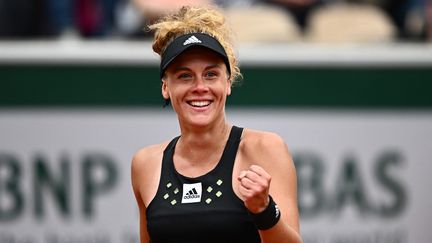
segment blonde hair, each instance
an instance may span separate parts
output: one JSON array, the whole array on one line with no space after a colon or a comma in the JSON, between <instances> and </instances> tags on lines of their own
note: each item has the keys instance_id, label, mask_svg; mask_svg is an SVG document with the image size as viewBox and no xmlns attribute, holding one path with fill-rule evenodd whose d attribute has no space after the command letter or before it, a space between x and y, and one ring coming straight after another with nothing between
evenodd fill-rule
<instances>
[{"instance_id":1,"label":"blonde hair","mask_svg":"<svg viewBox=\"0 0 432 243\"><path fill-rule=\"evenodd\" d=\"M185 34L198 32L210 35L218 40L225 50L226 51L231 68L230 72L231 74L230 80L232 85L237 82L242 78L237 58L234 52L234 48L231 37L232 35L230 30L221 11L215 6L208 5L206 6L185 6L175 13L169 14L156 23L149 26L149 30L155 30L153 44L152 46L154 51L161 56L169 44L176 38Z\"/></svg>"}]
</instances>

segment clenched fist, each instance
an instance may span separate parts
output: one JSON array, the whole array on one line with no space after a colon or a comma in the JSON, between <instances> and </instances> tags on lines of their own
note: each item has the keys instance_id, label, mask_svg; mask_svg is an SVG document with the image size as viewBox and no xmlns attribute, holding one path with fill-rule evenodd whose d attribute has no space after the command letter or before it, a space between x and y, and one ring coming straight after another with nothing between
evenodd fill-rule
<instances>
[{"instance_id":1,"label":"clenched fist","mask_svg":"<svg viewBox=\"0 0 432 243\"><path fill-rule=\"evenodd\" d=\"M269 203L269 192L271 177L263 168L257 165L253 165L247 170L241 171L238 177L239 185L238 190L240 194L240 198L243 200L246 207L250 212L256 214L261 212L265 210Z\"/></svg>"}]
</instances>

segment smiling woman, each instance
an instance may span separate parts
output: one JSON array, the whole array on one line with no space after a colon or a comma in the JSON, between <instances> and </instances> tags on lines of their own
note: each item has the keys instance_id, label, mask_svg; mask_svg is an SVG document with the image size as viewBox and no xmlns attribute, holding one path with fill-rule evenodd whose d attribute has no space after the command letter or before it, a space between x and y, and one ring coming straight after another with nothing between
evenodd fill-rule
<instances>
[{"instance_id":1,"label":"smiling woman","mask_svg":"<svg viewBox=\"0 0 432 243\"><path fill-rule=\"evenodd\" d=\"M224 110L226 98L231 92L229 77L229 73L224 63L219 55L209 49L201 47L197 47L187 50L170 64L167 69L163 79L162 90L163 97L167 100L171 100L172 105L177 114L179 119L184 126L192 126L191 129L195 126L206 126L210 123L224 123Z\"/></svg>"},{"instance_id":2,"label":"smiling woman","mask_svg":"<svg viewBox=\"0 0 432 243\"><path fill-rule=\"evenodd\" d=\"M172 140L143 148L136 153L132 162L132 185L140 211L140 230L141 242L224 242L267 243L300 242L296 186L296 173L291 156L285 143L277 134L241 128L230 124L226 119L225 112L226 99L231 93L231 87L241 75L234 52L230 32L220 11L213 7L183 7L178 12L168 16L149 28L156 30L152 49L161 56L160 71L162 97L171 103L178 117L180 135Z\"/></svg>"}]
</instances>

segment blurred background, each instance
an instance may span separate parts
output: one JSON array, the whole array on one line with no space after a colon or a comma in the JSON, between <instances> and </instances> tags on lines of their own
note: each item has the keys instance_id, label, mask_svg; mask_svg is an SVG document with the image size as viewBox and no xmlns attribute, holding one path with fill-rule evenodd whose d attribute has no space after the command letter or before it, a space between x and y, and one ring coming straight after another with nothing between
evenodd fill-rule
<instances>
[{"instance_id":1,"label":"blurred background","mask_svg":"<svg viewBox=\"0 0 432 243\"><path fill-rule=\"evenodd\" d=\"M158 56L151 51L152 33L145 27L168 12L184 5L213 3L224 10L236 35L236 46L244 79L228 99L226 112L230 123L240 126L277 132L284 138L293 156L298 176L298 192L302 235L305 243L421 243L432 242L432 196L430 192L432 162L432 2L427 0L214 0L0 0L0 243L138 243L138 213L130 183L130 160L139 148L170 139L179 133L176 116L171 108L163 108L158 71Z\"/></svg>"},{"instance_id":2,"label":"blurred background","mask_svg":"<svg viewBox=\"0 0 432 243\"><path fill-rule=\"evenodd\" d=\"M158 1L144 0L0 0L0 38L6 40L39 39L47 39L56 40L64 38L97 39L121 39L126 40L151 38L151 33L143 30L145 25L152 22L165 12L188 4L215 4L226 10L235 30L239 33L239 41L280 41L289 42L296 41L319 42L341 41L368 42L427 42L431 40L432 5L428 0L269 0L183 0L179 1L167 0Z\"/></svg>"}]
</instances>

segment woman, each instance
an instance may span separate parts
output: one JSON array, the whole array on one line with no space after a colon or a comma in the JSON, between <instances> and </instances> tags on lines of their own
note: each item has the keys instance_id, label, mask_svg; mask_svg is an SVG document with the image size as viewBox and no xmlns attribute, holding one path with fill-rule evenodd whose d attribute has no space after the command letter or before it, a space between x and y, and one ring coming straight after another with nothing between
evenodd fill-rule
<instances>
[{"instance_id":1,"label":"woman","mask_svg":"<svg viewBox=\"0 0 432 243\"><path fill-rule=\"evenodd\" d=\"M225 117L225 105L227 96L231 94L231 87L240 74L239 70L223 15L216 8L206 7L183 7L180 11L151 26L155 33L153 50L161 56L160 75L162 82L162 95L166 101L171 103L178 117L181 135L170 141L144 148L137 152L132 161L132 184L140 211L140 230L141 242L245 242L249 243L262 242L269 243L300 242L296 188L296 173L291 157L283 140L277 134L240 128L229 124Z\"/></svg>"}]
</instances>

